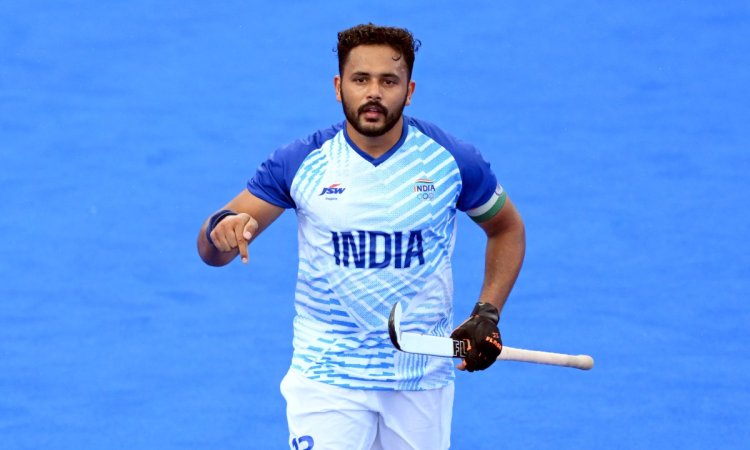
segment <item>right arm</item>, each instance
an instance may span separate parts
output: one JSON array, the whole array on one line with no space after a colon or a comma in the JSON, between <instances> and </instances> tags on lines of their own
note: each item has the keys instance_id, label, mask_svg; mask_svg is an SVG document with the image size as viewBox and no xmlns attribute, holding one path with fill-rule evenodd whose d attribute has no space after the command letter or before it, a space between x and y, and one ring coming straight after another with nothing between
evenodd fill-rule
<instances>
[{"instance_id":1,"label":"right arm","mask_svg":"<svg viewBox=\"0 0 750 450\"><path fill-rule=\"evenodd\" d=\"M229 263L239 254L245 264L248 260L248 245L266 228L281 215L284 209L260 199L245 189L221 209L234 211L238 215L232 215L224 218L215 226L211 234L212 245L206 237L206 230L210 217L202 225L197 240L198 251L201 258L206 264L213 266L223 266Z\"/></svg>"}]
</instances>

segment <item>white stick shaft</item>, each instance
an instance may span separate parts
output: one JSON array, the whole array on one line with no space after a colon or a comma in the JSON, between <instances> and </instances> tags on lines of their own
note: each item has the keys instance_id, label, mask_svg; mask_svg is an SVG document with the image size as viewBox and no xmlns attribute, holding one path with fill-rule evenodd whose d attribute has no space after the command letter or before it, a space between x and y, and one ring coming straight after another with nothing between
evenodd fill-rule
<instances>
[{"instance_id":1,"label":"white stick shaft","mask_svg":"<svg viewBox=\"0 0 750 450\"><path fill-rule=\"evenodd\" d=\"M497 360L527 362L576 368L584 370L588 370L592 368L594 363L593 358L587 355L573 355L531 350L521 349L504 346Z\"/></svg>"},{"instance_id":2,"label":"white stick shaft","mask_svg":"<svg viewBox=\"0 0 750 450\"><path fill-rule=\"evenodd\" d=\"M593 358L588 355L574 355L516 348L503 346L501 353L497 359L503 361L512 361L533 363L575 368L586 370L590 370L594 364ZM457 357L461 353L457 352L459 342L447 337L432 336L415 333L398 331L399 348L405 352L447 357Z\"/></svg>"}]
</instances>

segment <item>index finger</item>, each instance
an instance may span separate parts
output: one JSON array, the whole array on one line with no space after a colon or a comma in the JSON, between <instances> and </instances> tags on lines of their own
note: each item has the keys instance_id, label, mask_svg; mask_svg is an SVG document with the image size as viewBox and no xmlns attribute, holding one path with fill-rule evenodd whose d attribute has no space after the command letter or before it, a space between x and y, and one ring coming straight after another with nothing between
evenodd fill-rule
<instances>
[{"instance_id":1,"label":"index finger","mask_svg":"<svg viewBox=\"0 0 750 450\"><path fill-rule=\"evenodd\" d=\"M240 256L243 263L247 263L249 259L248 250L248 241L241 237L237 242Z\"/></svg>"},{"instance_id":2,"label":"index finger","mask_svg":"<svg viewBox=\"0 0 750 450\"><path fill-rule=\"evenodd\" d=\"M258 228L258 224L256 220L250 216L247 222L242 227L241 231L238 235L238 249L243 263L247 263L249 259L248 247L249 243L253 235Z\"/></svg>"}]
</instances>

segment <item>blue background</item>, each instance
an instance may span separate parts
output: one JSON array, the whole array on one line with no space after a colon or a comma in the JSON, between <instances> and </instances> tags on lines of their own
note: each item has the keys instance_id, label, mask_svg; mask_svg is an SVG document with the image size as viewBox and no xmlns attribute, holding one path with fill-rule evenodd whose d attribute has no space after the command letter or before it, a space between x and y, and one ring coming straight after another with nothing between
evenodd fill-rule
<instances>
[{"instance_id":1,"label":"blue background","mask_svg":"<svg viewBox=\"0 0 750 450\"><path fill-rule=\"evenodd\" d=\"M219 270L202 265L194 248L201 221L240 191L261 160L276 147L342 119L333 91L336 32L362 21L408 27L423 43L415 65L416 95L406 113L434 122L481 148L527 222L528 248L526 263L500 323L506 345L594 355L597 365L591 372L502 362L484 373L458 375L452 449L741 448L750 435L748 339L750 278L750 180L750 7L745 1L477 2L350 2L32 1L0 1L0 388L0 449L195 449L286 448L285 406L277 386L290 361L296 250L295 214L287 212L253 245L249 267L236 262ZM454 259L458 317L469 313L481 286L484 239L480 229L462 216Z\"/></svg>"}]
</instances>

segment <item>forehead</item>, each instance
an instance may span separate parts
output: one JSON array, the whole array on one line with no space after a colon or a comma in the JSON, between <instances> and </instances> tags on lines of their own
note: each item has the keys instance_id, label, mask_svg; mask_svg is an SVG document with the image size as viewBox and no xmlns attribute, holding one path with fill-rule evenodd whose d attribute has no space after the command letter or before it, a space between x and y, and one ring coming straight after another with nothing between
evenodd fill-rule
<instances>
[{"instance_id":1,"label":"forehead","mask_svg":"<svg viewBox=\"0 0 750 450\"><path fill-rule=\"evenodd\" d=\"M348 56L343 70L347 73L359 72L372 73L395 73L399 75L405 76L408 71L403 55L388 45L361 45L352 49Z\"/></svg>"}]
</instances>

